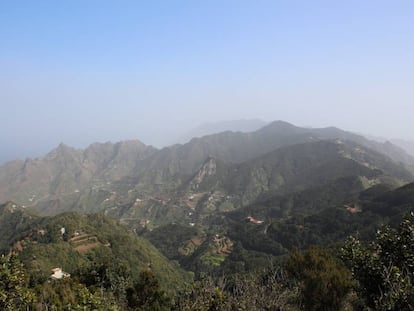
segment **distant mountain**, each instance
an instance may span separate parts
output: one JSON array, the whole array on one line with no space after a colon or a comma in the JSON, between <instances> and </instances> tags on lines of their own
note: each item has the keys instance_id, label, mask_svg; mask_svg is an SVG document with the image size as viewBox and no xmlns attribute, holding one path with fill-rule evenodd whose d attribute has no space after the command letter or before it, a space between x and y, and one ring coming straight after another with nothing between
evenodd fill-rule
<instances>
[{"instance_id":1,"label":"distant mountain","mask_svg":"<svg viewBox=\"0 0 414 311\"><path fill-rule=\"evenodd\" d=\"M62 144L50 152L44 157L22 161L18 160L7 163L0 167L0 201L13 200L23 205L30 205L45 197L53 195L62 195L79 191L92 183L100 184L117 180L128 175L131 169L137 166L142 159L154 153L157 149L147 146L136 140L116 143L97 143L90 145L86 150L75 149Z\"/></svg>"},{"instance_id":2,"label":"distant mountain","mask_svg":"<svg viewBox=\"0 0 414 311\"><path fill-rule=\"evenodd\" d=\"M395 145L403 149L409 154L414 157L414 142L412 141L403 140L399 139L391 139L390 142Z\"/></svg>"},{"instance_id":3,"label":"distant mountain","mask_svg":"<svg viewBox=\"0 0 414 311\"><path fill-rule=\"evenodd\" d=\"M232 120L216 122L208 123L203 124L193 129L181 136L178 140L179 143L185 143L189 141L193 138L201 137L227 131L238 132L242 132L246 133L255 131L265 126L268 122L258 119L243 119L241 120Z\"/></svg>"},{"instance_id":4,"label":"distant mountain","mask_svg":"<svg viewBox=\"0 0 414 311\"><path fill-rule=\"evenodd\" d=\"M120 218L134 228L153 228L159 225L171 223L194 224L202 225L208 223L208 218L216 213L236 210L269 196L279 196L336 183L339 185L345 181L359 184L358 191L383 183L389 183L397 186L414 179L412 175L401 163L396 163L384 155L355 143L338 140L330 141L317 141L278 148L264 155L241 163L228 163L209 157L193 174L186 176L179 170L156 170L155 167L141 173L140 177L123 179L112 185L112 190L97 189L78 194L78 198L72 200L69 196L54 202L49 201L35 207L39 212L48 213L58 210L104 211L110 215ZM348 186L342 184L343 189L333 188L333 196L346 196L342 192Z\"/></svg>"},{"instance_id":5,"label":"distant mountain","mask_svg":"<svg viewBox=\"0 0 414 311\"><path fill-rule=\"evenodd\" d=\"M387 141L403 150L412 157L414 157L414 141L407 140L394 138L392 139L382 137L378 137L369 135L361 134L369 140L375 141L383 143L386 143Z\"/></svg>"},{"instance_id":6,"label":"distant mountain","mask_svg":"<svg viewBox=\"0 0 414 311\"><path fill-rule=\"evenodd\" d=\"M364 177L372 183L378 183L383 176L392 176L402 180L410 180L414 177L403 165L395 163L385 156L372 150L352 142L338 140L334 141L319 141L294 145L280 148L265 155L235 166L231 167L223 181L223 187L231 194L240 196L242 206L249 202L253 202L258 196L268 192L286 193L299 190L333 181L339 178L354 176Z\"/></svg>"},{"instance_id":7,"label":"distant mountain","mask_svg":"<svg viewBox=\"0 0 414 311\"><path fill-rule=\"evenodd\" d=\"M218 162L229 163L240 163L254 159L282 147L302 143L338 139L352 141L385 155L395 161L404 163L409 170L414 164L414 159L399 148L389 143L380 143L368 140L361 136L334 128L312 129L298 127L282 121L275 121L256 131L249 133L233 132L229 131L193 139L184 145L176 145L165 148L144 160L140 170L134 173L139 189L145 189L149 185L157 185L157 189L169 191L181 185L192 178L209 158L215 158Z\"/></svg>"},{"instance_id":8,"label":"distant mountain","mask_svg":"<svg viewBox=\"0 0 414 311\"><path fill-rule=\"evenodd\" d=\"M371 141L361 136L332 127L320 129L301 128L282 121L275 121L255 131L248 133L229 131L195 138L183 145L175 145L159 150L136 141L100 144L94 144L83 150L74 149L62 144L43 158L10 162L0 167L0 201L12 200L38 212L51 215L71 210L89 213L102 211L120 219L137 228L148 221L152 226L177 220L192 222L193 217L186 217L186 206L196 204L205 197L202 193L216 193L218 202L227 196L232 196L232 202L223 206L236 208L253 202L258 197L273 191L287 193L346 176L364 176L370 180L386 176L406 181L413 180L409 170L414 160L401 149L391 144ZM193 199L193 203L185 202L184 197L190 197L197 192L201 197Z\"/></svg>"}]
</instances>

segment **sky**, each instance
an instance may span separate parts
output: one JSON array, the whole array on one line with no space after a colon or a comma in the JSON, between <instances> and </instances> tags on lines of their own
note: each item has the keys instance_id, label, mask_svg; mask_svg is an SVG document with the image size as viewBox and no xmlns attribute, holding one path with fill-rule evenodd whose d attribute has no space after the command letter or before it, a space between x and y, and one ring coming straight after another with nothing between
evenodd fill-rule
<instances>
[{"instance_id":1,"label":"sky","mask_svg":"<svg viewBox=\"0 0 414 311\"><path fill-rule=\"evenodd\" d=\"M0 0L0 110L1 116L0 147L0 161L43 155L62 142L81 149L91 143L135 139L160 147L170 142L184 132L205 122L242 119L283 120L299 126L325 127L333 126L370 135L414 140L414 1L354 1L202 0L126 1L78 0L62 1Z\"/></svg>"}]
</instances>

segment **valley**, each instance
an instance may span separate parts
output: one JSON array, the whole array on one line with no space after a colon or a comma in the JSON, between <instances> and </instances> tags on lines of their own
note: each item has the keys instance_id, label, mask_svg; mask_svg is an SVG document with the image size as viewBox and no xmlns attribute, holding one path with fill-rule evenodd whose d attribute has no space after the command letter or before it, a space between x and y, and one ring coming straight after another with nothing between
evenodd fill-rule
<instances>
[{"instance_id":1,"label":"valley","mask_svg":"<svg viewBox=\"0 0 414 311\"><path fill-rule=\"evenodd\" d=\"M36 275L36 282L45 282L52 269L58 267L69 274L84 278L90 266L110 265L112 270L127 269L126 285L136 283L147 266L161 280L161 290L174 294L191 280L202 280L205 275L234 277L238 275L255 273L269 266L269 262L282 263L294 249L307 249L313 245L335 249L349 237L356 235L364 241L374 240L376 231L385 223L395 227L414 206L414 158L390 143L379 143L335 128L307 129L276 120L253 133L224 132L193 139L182 145L175 145L159 150L136 141L100 144L96 143L82 151L61 145L42 158L10 162L0 167L0 198L5 204L0 207L1 250L6 253L10 250L16 253L32 278Z\"/></svg>"},{"instance_id":2,"label":"valley","mask_svg":"<svg viewBox=\"0 0 414 311\"><path fill-rule=\"evenodd\" d=\"M414 311L414 43L414 1L219 1L0 1L0 311Z\"/></svg>"}]
</instances>

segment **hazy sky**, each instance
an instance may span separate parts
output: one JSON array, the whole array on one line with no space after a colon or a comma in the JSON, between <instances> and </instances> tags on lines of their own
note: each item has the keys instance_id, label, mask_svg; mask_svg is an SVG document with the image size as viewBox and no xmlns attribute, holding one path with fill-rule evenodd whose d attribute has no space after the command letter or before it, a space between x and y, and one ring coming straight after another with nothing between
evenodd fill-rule
<instances>
[{"instance_id":1,"label":"hazy sky","mask_svg":"<svg viewBox=\"0 0 414 311\"><path fill-rule=\"evenodd\" d=\"M72 0L64 1L12 1L0 0L0 105L1 111L0 160L44 154L61 142L77 147L83 147L95 141L114 141L137 138L145 143L158 145L185 130L206 121L258 118L268 121L280 119L299 125L319 127L333 125L349 130L382 136L414 139L414 1L382 0L312 1L243 0L133 1Z\"/></svg>"}]
</instances>

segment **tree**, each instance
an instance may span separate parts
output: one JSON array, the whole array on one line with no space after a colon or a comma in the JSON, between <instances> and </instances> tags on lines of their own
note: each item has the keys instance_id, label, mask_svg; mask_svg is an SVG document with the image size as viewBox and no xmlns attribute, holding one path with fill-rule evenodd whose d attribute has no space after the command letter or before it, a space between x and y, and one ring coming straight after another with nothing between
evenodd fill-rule
<instances>
[{"instance_id":1,"label":"tree","mask_svg":"<svg viewBox=\"0 0 414 311\"><path fill-rule=\"evenodd\" d=\"M214 280L208 277L196 282L186 290L180 293L176 299L172 310L177 311L231 311L235 310L242 311L295 311L299 310L298 295L297 287L290 284L283 269L279 267L270 267L262 272L245 275L236 275L230 280L226 280L222 278Z\"/></svg>"},{"instance_id":2,"label":"tree","mask_svg":"<svg viewBox=\"0 0 414 311\"><path fill-rule=\"evenodd\" d=\"M76 281L75 279L68 278L45 283L36 287L38 299L36 310L65 310L78 311L88 310L101 311L119 311L121 308L113 296L110 292L105 292L103 296L100 290L93 292L91 288L84 285Z\"/></svg>"},{"instance_id":3,"label":"tree","mask_svg":"<svg viewBox=\"0 0 414 311\"><path fill-rule=\"evenodd\" d=\"M15 254L11 254L6 256L1 256L0 261L0 310L26 310L35 300L35 295L32 290L28 289L28 281L21 263Z\"/></svg>"},{"instance_id":4,"label":"tree","mask_svg":"<svg viewBox=\"0 0 414 311\"><path fill-rule=\"evenodd\" d=\"M155 311L170 310L170 301L165 292L160 289L159 281L158 280L150 269L147 269L141 272L140 279L133 287L127 289L126 294L128 305L132 310L143 311Z\"/></svg>"},{"instance_id":5,"label":"tree","mask_svg":"<svg viewBox=\"0 0 414 311\"><path fill-rule=\"evenodd\" d=\"M229 299L224 290L225 285L223 281L215 281L211 278L205 278L196 282L186 290L180 293L176 299L175 304L172 310L181 311L230 311Z\"/></svg>"},{"instance_id":6,"label":"tree","mask_svg":"<svg viewBox=\"0 0 414 311\"><path fill-rule=\"evenodd\" d=\"M354 278L358 281L357 292L369 307L375 310L414 310L414 213L410 212L402 221L396 229L386 226L377 231L376 240L370 243L363 243L358 238L352 237L347 241L342 251L343 257L351 268Z\"/></svg>"},{"instance_id":7,"label":"tree","mask_svg":"<svg viewBox=\"0 0 414 311\"><path fill-rule=\"evenodd\" d=\"M89 288L96 288L102 293L105 291L111 291L122 306L126 304L126 288L131 284L130 270L124 263L111 261L106 259L101 262L97 262L95 261L87 265L80 267L75 273L78 277L80 282L84 284Z\"/></svg>"},{"instance_id":8,"label":"tree","mask_svg":"<svg viewBox=\"0 0 414 311\"><path fill-rule=\"evenodd\" d=\"M332 255L327 250L317 247L311 247L304 251L292 251L286 263L286 268L289 274L295 279L301 283L301 292L302 300L306 310L313 311L335 311L340 310L346 298L352 287L352 282L351 275L348 269Z\"/></svg>"}]
</instances>

